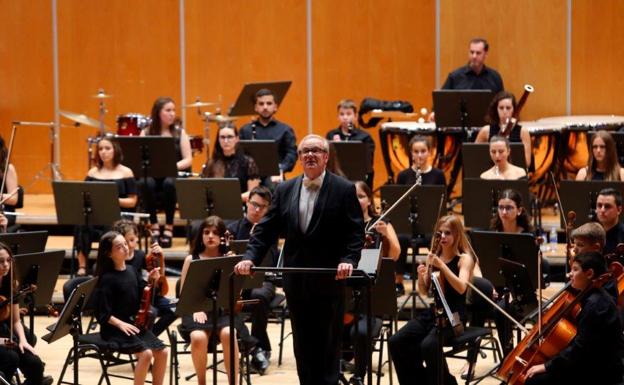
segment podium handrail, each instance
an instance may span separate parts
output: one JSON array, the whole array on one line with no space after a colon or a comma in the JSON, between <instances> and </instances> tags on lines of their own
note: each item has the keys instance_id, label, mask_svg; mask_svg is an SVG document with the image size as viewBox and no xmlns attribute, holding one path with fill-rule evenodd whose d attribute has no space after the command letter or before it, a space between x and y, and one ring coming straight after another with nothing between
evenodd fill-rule
<instances>
[{"instance_id":1,"label":"podium handrail","mask_svg":"<svg viewBox=\"0 0 624 385\"><path fill-rule=\"evenodd\" d=\"M251 272L298 273L327 274L337 274L338 268L300 267L251 267ZM362 269L354 269L349 278L358 278L365 279L366 283L367 301L367 343L371 344L372 338L372 326L371 287L372 277ZM229 311L229 323L230 331L229 335L230 343L230 365L228 383L233 385L235 373L235 356L233 347L235 342L235 315L233 311ZM234 309L236 300L234 289L234 280L236 276L249 277L249 275L239 275L231 271L229 279L229 293L230 309ZM372 348L369 347L368 352L367 375L367 384L372 385ZM216 377L214 377L212 383L216 385Z\"/></svg>"}]
</instances>

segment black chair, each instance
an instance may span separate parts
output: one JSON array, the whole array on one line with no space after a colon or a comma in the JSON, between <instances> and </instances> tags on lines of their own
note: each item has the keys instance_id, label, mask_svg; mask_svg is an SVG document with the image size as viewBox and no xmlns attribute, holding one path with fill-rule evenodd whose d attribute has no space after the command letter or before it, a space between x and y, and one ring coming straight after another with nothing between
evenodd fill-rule
<instances>
[{"instance_id":1,"label":"black chair","mask_svg":"<svg viewBox=\"0 0 624 385\"><path fill-rule=\"evenodd\" d=\"M451 348L443 353L444 357L449 358L467 359L469 365L468 370L468 375L464 384L468 385L472 381L478 383L484 378L492 375L492 373L488 373L484 376L472 378L480 350L492 350L495 362L501 362L503 358L498 340L495 338L490 328L478 327L466 327L462 335L451 339L445 344L445 348ZM491 347L485 347L482 343L491 344Z\"/></svg>"}]
</instances>

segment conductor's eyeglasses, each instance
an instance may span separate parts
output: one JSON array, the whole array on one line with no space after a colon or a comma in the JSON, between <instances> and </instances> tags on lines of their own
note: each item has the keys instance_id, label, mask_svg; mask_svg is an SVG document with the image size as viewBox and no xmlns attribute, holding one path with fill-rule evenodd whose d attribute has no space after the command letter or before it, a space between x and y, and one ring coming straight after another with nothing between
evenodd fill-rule
<instances>
[{"instance_id":1,"label":"conductor's eyeglasses","mask_svg":"<svg viewBox=\"0 0 624 385\"><path fill-rule=\"evenodd\" d=\"M299 155L304 155L309 153L313 155L317 155L326 152L324 148L318 147L312 147L308 148L303 148L299 150L298 151Z\"/></svg>"}]
</instances>

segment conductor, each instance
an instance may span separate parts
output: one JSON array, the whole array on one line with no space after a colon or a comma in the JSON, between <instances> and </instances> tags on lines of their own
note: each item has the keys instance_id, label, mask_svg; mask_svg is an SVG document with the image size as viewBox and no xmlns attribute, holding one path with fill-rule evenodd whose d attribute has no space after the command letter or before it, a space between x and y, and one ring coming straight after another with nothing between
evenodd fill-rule
<instances>
[{"instance_id":1,"label":"conductor","mask_svg":"<svg viewBox=\"0 0 624 385\"><path fill-rule=\"evenodd\" d=\"M344 279L351 275L358 262L364 239L362 212L359 205L354 185L345 179L326 171L329 147L328 142L318 135L308 135L299 143L298 156L304 170L304 174L279 185L275 192L270 210L255 228L242 261L235 266L235 273L247 276L254 265L259 265L262 259L281 234L285 234L284 267L313 268L336 268L336 275L298 273L284 274L284 287L290 311L298 376L302 385L337 384L339 377L339 357L344 308Z\"/></svg>"}]
</instances>

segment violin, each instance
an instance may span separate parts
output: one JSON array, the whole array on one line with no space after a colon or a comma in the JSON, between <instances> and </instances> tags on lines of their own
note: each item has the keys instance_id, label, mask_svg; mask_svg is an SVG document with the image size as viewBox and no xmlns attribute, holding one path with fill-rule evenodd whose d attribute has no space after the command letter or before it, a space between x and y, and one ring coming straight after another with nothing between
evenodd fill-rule
<instances>
[{"instance_id":1,"label":"violin","mask_svg":"<svg viewBox=\"0 0 624 385\"><path fill-rule=\"evenodd\" d=\"M523 385L526 380L526 374L530 367L544 363L556 355L568 345L576 335L576 319L581 310L580 301L594 288L599 288L612 278L618 278L618 288L624 279L624 268L617 262L609 265L609 271L599 277L579 294L575 295L570 291L564 291L542 315L542 327L533 327L530 332L509 354L502 363L496 375L500 379L506 381L508 385Z\"/></svg>"},{"instance_id":2,"label":"violin","mask_svg":"<svg viewBox=\"0 0 624 385\"><path fill-rule=\"evenodd\" d=\"M10 316L11 310L11 305L15 303L22 297L28 294L33 292L37 289L36 285L30 285L16 292L10 299L4 296L0 295L0 322L7 320Z\"/></svg>"},{"instance_id":3,"label":"violin","mask_svg":"<svg viewBox=\"0 0 624 385\"><path fill-rule=\"evenodd\" d=\"M230 232L229 230L226 230L222 236L220 237L219 250L220 255L224 255L228 254L231 250L230 246L230 242L233 240L233 236Z\"/></svg>"},{"instance_id":4,"label":"violin","mask_svg":"<svg viewBox=\"0 0 624 385\"><path fill-rule=\"evenodd\" d=\"M159 288L160 294L164 296L168 293L168 282L165 276L165 272L164 255L160 252L155 253L150 251L146 258L146 269L149 273L155 268L160 268L161 275L159 279L154 283L155 287Z\"/></svg>"}]
</instances>

